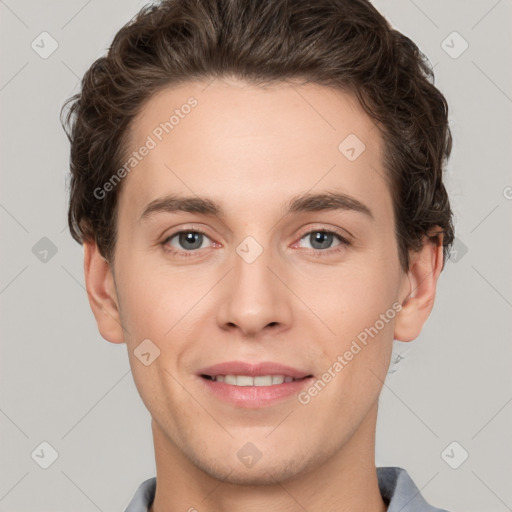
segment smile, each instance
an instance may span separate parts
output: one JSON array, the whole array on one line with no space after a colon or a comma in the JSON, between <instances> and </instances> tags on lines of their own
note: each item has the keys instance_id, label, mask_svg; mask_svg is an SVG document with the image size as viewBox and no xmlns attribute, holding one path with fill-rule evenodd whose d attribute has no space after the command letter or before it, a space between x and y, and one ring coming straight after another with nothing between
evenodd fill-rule
<instances>
[{"instance_id":1,"label":"smile","mask_svg":"<svg viewBox=\"0 0 512 512\"><path fill-rule=\"evenodd\" d=\"M216 382L219 382L234 386L246 387L253 386L259 387L262 386L270 386L279 385L285 383L289 383L302 380L308 377L296 378L290 376L280 375L263 375L259 376L241 375L229 375L218 375L216 376L202 375L202 377Z\"/></svg>"}]
</instances>

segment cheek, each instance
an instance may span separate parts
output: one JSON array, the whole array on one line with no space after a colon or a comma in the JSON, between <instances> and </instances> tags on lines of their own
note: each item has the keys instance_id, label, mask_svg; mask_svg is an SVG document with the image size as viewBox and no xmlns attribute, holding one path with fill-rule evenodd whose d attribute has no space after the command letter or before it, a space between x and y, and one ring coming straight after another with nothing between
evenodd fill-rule
<instances>
[{"instance_id":1,"label":"cheek","mask_svg":"<svg viewBox=\"0 0 512 512\"><path fill-rule=\"evenodd\" d=\"M343 382L347 389L352 389L358 395L358 389L379 388L379 382L377 376L384 380L387 370L391 353L395 320L397 313L397 297L398 275L394 263L371 254L350 267L350 271L340 270L332 274L327 293L315 293L316 308L312 308L330 329L330 334L324 338L323 349L323 359L326 363L326 369L342 377L336 379L339 383ZM338 372L333 367L340 355L342 359L341 366L337 365Z\"/></svg>"},{"instance_id":2,"label":"cheek","mask_svg":"<svg viewBox=\"0 0 512 512\"><path fill-rule=\"evenodd\" d=\"M398 276L393 267L378 259L365 257L355 264L337 269L329 269L321 279L315 279L309 278L303 289L303 297L309 297L311 308L330 326L337 336L343 334L345 338L347 334L356 335L357 331L374 324L376 320L392 306L397 297Z\"/></svg>"},{"instance_id":3,"label":"cheek","mask_svg":"<svg viewBox=\"0 0 512 512\"><path fill-rule=\"evenodd\" d=\"M194 344L190 342L190 330L197 321L197 316L202 312L197 302L212 288L207 275L184 271L170 270L168 265L150 264L142 260L126 261L118 267L123 279L119 284L119 288L123 326L128 331L126 342L134 376L141 395L148 408L157 397L173 396L173 379L187 371L188 364L186 356L190 353ZM152 350L158 355L149 366L144 366L135 356L142 341L148 338L157 348ZM170 385L171 389L163 389Z\"/></svg>"},{"instance_id":4,"label":"cheek","mask_svg":"<svg viewBox=\"0 0 512 512\"><path fill-rule=\"evenodd\" d=\"M172 402L176 408L180 401L180 386L176 385L176 379L180 380L180 372L183 368L183 356L187 350L186 336L183 336L183 329L187 324L187 311L197 300L198 295L195 286L186 286L186 280L184 275L171 276L168 270L164 273L162 269L149 265L144 266L135 262L119 270L125 278L119 285L123 325L128 332L126 340L134 381L144 404L159 419L169 408ZM151 361L147 366L138 358L142 352L141 346L145 346L144 352L149 352Z\"/></svg>"},{"instance_id":5,"label":"cheek","mask_svg":"<svg viewBox=\"0 0 512 512\"><path fill-rule=\"evenodd\" d=\"M204 291L206 284L191 273L177 272L170 272L168 267L161 265L152 265L145 261L132 260L134 261L124 261L119 273L124 277L119 284L119 290L121 297L121 307L125 325L132 338L137 337L149 338L153 337L157 340L164 340L171 336L175 325L179 327L179 322L198 299Z\"/></svg>"}]
</instances>

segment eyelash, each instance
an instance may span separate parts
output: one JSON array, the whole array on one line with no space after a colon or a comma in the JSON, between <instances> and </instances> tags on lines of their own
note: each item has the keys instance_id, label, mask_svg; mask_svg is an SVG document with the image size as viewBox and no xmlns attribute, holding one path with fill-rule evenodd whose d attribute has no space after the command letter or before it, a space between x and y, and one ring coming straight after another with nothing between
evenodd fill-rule
<instances>
[{"instance_id":1,"label":"eyelash","mask_svg":"<svg viewBox=\"0 0 512 512\"><path fill-rule=\"evenodd\" d=\"M331 254L336 253L351 245L351 243L337 231L328 229L313 229L303 234L299 239L299 241L308 235L315 233L323 233L335 235L341 243L337 247L321 250L323 249L309 249L312 253L313 257L322 257L322 253L327 253ZM161 244L165 252L171 255L186 258L195 256L200 249L196 249L191 251L181 251L173 249L169 249L167 245L168 242L175 237L183 233L190 233L201 234L208 238L210 237L205 232L200 229L187 229L183 230L177 231L167 237Z\"/></svg>"}]
</instances>

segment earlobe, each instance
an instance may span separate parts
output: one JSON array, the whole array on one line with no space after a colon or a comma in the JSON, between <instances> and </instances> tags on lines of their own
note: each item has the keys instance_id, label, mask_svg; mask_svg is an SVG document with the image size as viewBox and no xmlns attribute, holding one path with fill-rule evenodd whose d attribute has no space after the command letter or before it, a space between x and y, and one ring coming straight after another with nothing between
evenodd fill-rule
<instances>
[{"instance_id":1,"label":"earlobe","mask_svg":"<svg viewBox=\"0 0 512 512\"><path fill-rule=\"evenodd\" d=\"M443 266L443 235L441 234L437 237L437 241L433 241L427 237L424 237L422 250L415 252L410 252L410 261L408 273L404 277L404 281L408 279L409 284L402 298L402 309L396 318L394 336L397 341L412 341L418 337L433 308L436 292L437 282Z\"/></svg>"},{"instance_id":2,"label":"earlobe","mask_svg":"<svg viewBox=\"0 0 512 512\"><path fill-rule=\"evenodd\" d=\"M124 343L124 336L121 321L117 296L111 269L109 264L101 254L95 242L84 242L84 265L85 281L89 302L97 323L100 334L104 339L113 343Z\"/></svg>"}]
</instances>

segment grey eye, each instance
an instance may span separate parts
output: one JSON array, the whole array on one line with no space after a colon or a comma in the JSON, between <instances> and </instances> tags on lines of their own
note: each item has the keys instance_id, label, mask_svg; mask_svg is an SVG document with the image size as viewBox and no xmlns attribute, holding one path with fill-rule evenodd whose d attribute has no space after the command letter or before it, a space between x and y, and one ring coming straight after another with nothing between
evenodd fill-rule
<instances>
[{"instance_id":1,"label":"grey eye","mask_svg":"<svg viewBox=\"0 0 512 512\"><path fill-rule=\"evenodd\" d=\"M326 231L321 230L317 230L309 233L304 236L301 240L306 239L311 244L311 248L316 250L329 249L332 245L333 240L336 236L336 238L340 238L337 234Z\"/></svg>"},{"instance_id":2,"label":"grey eye","mask_svg":"<svg viewBox=\"0 0 512 512\"><path fill-rule=\"evenodd\" d=\"M170 245L179 249L189 250L190 251L202 248L203 243L205 238L204 234L194 231L183 231L172 236L168 238L167 243ZM178 246L177 246L171 242L175 239L179 240L178 241Z\"/></svg>"}]
</instances>

